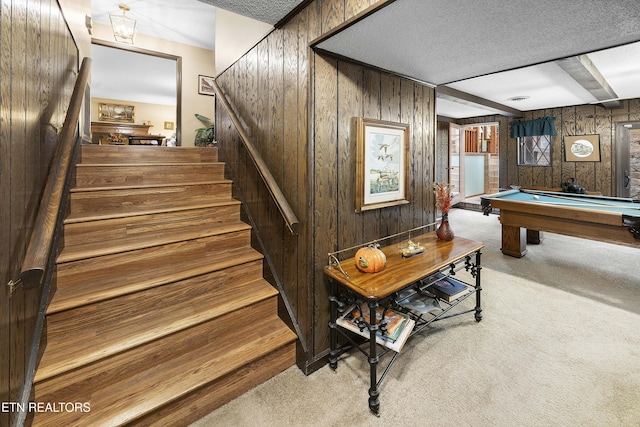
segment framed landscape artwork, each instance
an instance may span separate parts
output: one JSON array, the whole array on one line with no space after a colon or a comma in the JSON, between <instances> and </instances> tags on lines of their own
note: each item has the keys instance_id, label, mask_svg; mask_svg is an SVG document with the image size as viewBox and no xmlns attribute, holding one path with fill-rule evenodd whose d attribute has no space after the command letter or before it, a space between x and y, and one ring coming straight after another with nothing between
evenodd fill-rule
<instances>
[{"instance_id":1,"label":"framed landscape artwork","mask_svg":"<svg viewBox=\"0 0 640 427\"><path fill-rule=\"evenodd\" d=\"M356 141L357 145L356 156L356 212L409 203L408 191L409 173L409 162L410 126L406 124L358 117L356 121L357 130Z\"/></svg>"},{"instance_id":2,"label":"framed landscape artwork","mask_svg":"<svg viewBox=\"0 0 640 427\"><path fill-rule=\"evenodd\" d=\"M102 103L98 103L98 117L99 121L130 123L134 123L134 106L128 105L112 104Z\"/></svg>"},{"instance_id":3,"label":"framed landscape artwork","mask_svg":"<svg viewBox=\"0 0 640 427\"><path fill-rule=\"evenodd\" d=\"M564 140L565 144L565 161L582 162L600 162L600 144L599 135L595 134L596 135L565 136Z\"/></svg>"}]
</instances>

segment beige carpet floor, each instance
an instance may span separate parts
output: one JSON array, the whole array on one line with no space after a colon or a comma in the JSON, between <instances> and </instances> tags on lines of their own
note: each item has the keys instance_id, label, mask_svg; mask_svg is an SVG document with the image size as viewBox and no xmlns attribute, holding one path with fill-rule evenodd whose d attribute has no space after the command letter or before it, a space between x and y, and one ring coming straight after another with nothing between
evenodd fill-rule
<instances>
[{"instance_id":1,"label":"beige carpet floor","mask_svg":"<svg viewBox=\"0 0 640 427\"><path fill-rule=\"evenodd\" d=\"M624 247L547 233L541 245L529 245L529 253L519 260L500 253L500 227L497 215L484 216L478 212L454 209L449 216L455 234L484 242L482 279L483 283L483 320L477 324L471 314L442 321L408 341L381 386L379 418L368 410L368 371L366 361L360 352L352 351L342 357L335 372L326 366L307 377L294 366L194 423L193 427L218 426L569 426L640 426L640 249ZM473 306L469 298L464 304Z\"/></svg>"}]
</instances>

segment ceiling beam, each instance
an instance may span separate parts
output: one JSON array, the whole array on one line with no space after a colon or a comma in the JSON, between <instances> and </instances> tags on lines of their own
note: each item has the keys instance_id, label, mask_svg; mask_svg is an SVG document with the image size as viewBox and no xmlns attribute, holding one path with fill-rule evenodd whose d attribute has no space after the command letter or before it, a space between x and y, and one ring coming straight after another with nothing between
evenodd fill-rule
<instances>
[{"instance_id":1,"label":"ceiling beam","mask_svg":"<svg viewBox=\"0 0 640 427\"><path fill-rule=\"evenodd\" d=\"M488 110L497 114L513 117L519 117L523 116L523 112L519 110L467 93L452 88L447 86L436 86L436 98L446 99L450 101Z\"/></svg>"},{"instance_id":2,"label":"ceiling beam","mask_svg":"<svg viewBox=\"0 0 640 427\"><path fill-rule=\"evenodd\" d=\"M620 102L616 99L618 96L609 85L607 81L587 55L581 55L558 60L555 62L572 78L596 98L604 107L611 108L616 108L620 106Z\"/></svg>"}]
</instances>

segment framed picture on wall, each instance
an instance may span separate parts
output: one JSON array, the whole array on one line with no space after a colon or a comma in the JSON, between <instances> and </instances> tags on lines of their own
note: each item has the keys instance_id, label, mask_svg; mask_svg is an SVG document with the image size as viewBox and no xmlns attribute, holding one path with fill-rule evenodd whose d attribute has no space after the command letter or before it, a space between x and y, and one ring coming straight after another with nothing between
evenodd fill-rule
<instances>
[{"instance_id":1,"label":"framed picture on wall","mask_svg":"<svg viewBox=\"0 0 640 427\"><path fill-rule=\"evenodd\" d=\"M600 139L599 135L596 134L592 135L570 136L565 136L564 140L565 150L565 161L582 162L598 162L601 160L600 155Z\"/></svg>"},{"instance_id":2,"label":"framed picture on wall","mask_svg":"<svg viewBox=\"0 0 640 427\"><path fill-rule=\"evenodd\" d=\"M134 116L135 110L134 106L128 105L100 103L98 103L98 117L99 121L117 122L130 123L134 123Z\"/></svg>"},{"instance_id":3,"label":"framed picture on wall","mask_svg":"<svg viewBox=\"0 0 640 427\"><path fill-rule=\"evenodd\" d=\"M213 84L214 78L209 76L199 75L198 89L198 93L202 95L208 95L212 96L216 94L215 93Z\"/></svg>"},{"instance_id":4,"label":"framed picture on wall","mask_svg":"<svg viewBox=\"0 0 640 427\"><path fill-rule=\"evenodd\" d=\"M359 117L355 119L357 128L356 137L356 212L409 203L409 162L410 126L406 124Z\"/></svg>"}]
</instances>

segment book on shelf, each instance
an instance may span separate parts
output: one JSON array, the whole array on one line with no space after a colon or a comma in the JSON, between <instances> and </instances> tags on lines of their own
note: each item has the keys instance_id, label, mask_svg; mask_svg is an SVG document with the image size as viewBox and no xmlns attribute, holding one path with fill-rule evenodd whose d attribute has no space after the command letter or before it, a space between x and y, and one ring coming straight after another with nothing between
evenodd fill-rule
<instances>
[{"instance_id":1,"label":"book on shelf","mask_svg":"<svg viewBox=\"0 0 640 427\"><path fill-rule=\"evenodd\" d=\"M427 290L442 299L449 302L454 300L470 292L471 290L470 286L449 276L441 276L443 277L430 285Z\"/></svg>"},{"instance_id":2,"label":"book on shelf","mask_svg":"<svg viewBox=\"0 0 640 427\"><path fill-rule=\"evenodd\" d=\"M415 325L415 321L405 314L389 309L385 311L383 307L378 307L376 314L376 323L379 324L382 320L382 315L384 310L384 321L386 322L386 331L380 330L376 331L376 343L399 353ZM342 316L338 317L336 323L342 327L366 338L370 338L370 330L365 326L361 329L358 323L358 319L362 318L368 325L370 317L370 309L366 303L359 303L348 308Z\"/></svg>"}]
</instances>

